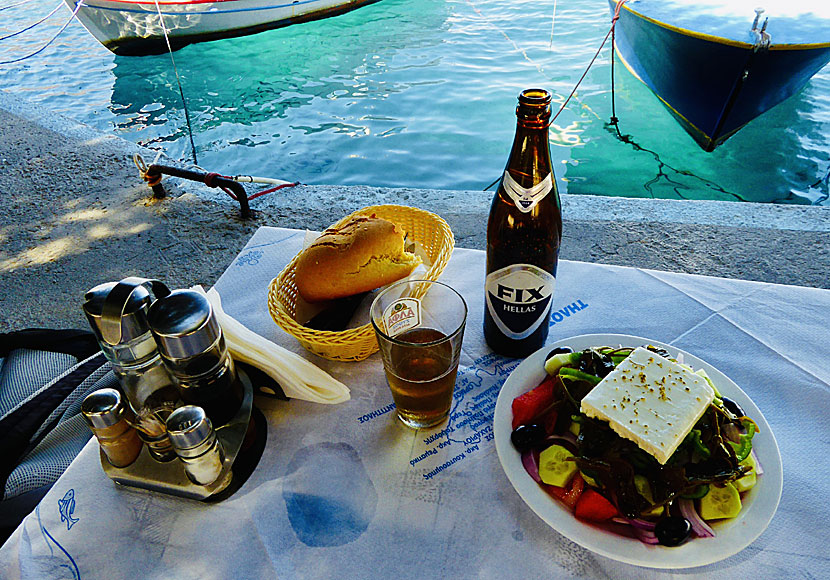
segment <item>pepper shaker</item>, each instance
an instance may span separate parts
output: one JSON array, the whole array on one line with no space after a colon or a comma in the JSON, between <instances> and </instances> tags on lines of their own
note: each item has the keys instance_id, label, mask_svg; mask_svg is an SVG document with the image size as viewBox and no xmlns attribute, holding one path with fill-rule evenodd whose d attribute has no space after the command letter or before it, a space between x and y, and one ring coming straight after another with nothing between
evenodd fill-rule
<instances>
[{"instance_id":1,"label":"pepper shaker","mask_svg":"<svg viewBox=\"0 0 830 580\"><path fill-rule=\"evenodd\" d=\"M163 361L173 378L183 400L187 403L202 407L214 426L219 427L230 421L239 409L242 401L242 388L236 377L233 359L228 351L221 328L209 302L203 294L190 290L177 290L151 304L148 314L148 321Z\"/></svg>"},{"instance_id":2,"label":"pepper shaker","mask_svg":"<svg viewBox=\"0 0 830 580\"><path fill-rule=\"evenodd\" d=\"M101 448L109 461L113 466L121 468L131 465L137 458L142 448L143 444L136 430L127 422L125 415L127 411L122 403L119 391L111 388L105 388L89 394L82 402L81 409L84 418L98 441Z\"/></svg>"},{"instance_id":3,"label":"pepper shaker","mask_svg":"<svg viewBox=\"0 0 830 580\"><path fill-rule=\"evenodd\" d=\"M167 428L170 439L176 452L183 464L188 477L193 483L204 486L211 485L222 477L222 471L224 459L224 450L216 435L210 420L202 408L197 406L188 405L179 408L170 415L167 420ZM216 491L223 489L229 484L233 475L228 471Z\"/></svg>"}]
</instances>

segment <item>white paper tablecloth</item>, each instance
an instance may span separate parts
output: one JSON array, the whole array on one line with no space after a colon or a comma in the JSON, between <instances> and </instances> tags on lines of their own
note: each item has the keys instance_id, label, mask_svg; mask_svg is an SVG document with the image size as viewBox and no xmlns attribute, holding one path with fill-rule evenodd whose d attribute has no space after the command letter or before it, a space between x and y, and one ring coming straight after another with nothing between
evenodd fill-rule
<instances>
[{"instance_id":1,"label":"white paper tablecloth","mask_svg":"<svg viewBox=\"0 0 830 580\"><path fill-rule=\"evenodd\" d=\"M335 406L257 398L268 421L268 442L260 464L241 490L225 501L212 505L116 486L103 474L93 439L0 551L0 575L4 578L219 578L556 578L560 577L663 578L673 573L622 564L583 549L548 527L519 498L501 469L492 439L492 411L500 385L517 362L491 355L482 340L484 253L457 248L441 279L459 290L471 306L450 434L406 429L396 419L377 353L362 363L335 363L306 355L352 388L350 402ZM627 333L669 343L699 356L731 377L760 407L777 437L784 465L784 488L778 512L762 536L741 553L719 563L673 574L701 578L830 578L826 527L830 519L830 484L825 473L830 445L827 422L830 411L830 291L564 261L560 265L549 341L586 333ZM271 321L266 301L268 283L301 247L304 232L262 227L216 284L227 312L260 334L300 353L303 349ZM74 490L74 525L62 521L58 501Z\"/></svg>"}]
</instances>

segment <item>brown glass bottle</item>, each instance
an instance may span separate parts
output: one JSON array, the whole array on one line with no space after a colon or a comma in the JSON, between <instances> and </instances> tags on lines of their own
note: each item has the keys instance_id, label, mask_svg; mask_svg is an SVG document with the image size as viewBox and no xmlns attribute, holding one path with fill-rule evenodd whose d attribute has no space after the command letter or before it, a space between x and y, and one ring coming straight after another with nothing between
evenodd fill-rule
<instances>
[{"instance_id":1,"label":"brown glass bottle","mask_svg":"<svg viewBox=\"0 0 830 580\"><path fill-rule=\"evenodd\" d=\"M487 239L487 275L485 291L484 336L491 349L500 354L513 357L525 357L541 347L547 339L562 230L561 205L550 158L548 132L551 114L551 94L544 89L526 89L518 97L516 134L505 171L493 200L488 220Z\"/></svg>"}]
</instances>

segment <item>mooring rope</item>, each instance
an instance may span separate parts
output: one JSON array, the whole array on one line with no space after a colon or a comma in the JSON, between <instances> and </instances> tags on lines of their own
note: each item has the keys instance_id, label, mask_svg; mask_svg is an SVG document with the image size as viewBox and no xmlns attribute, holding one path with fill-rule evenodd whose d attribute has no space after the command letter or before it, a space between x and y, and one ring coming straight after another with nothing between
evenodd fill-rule
<instances>
[{"instance_id":1,"label":"mooring rope","mask_svg":"<svg viewBox=\"0 0 830 580\"><path fill-rule=\"evenodd\" d=\"M517 42L513 40L507 32L501 27L485 16L472 0L466 0L467 3L477 15L489 25L497 30L513 47L516 52L522 55L523 59L529 63L544 77L549 76L545 72L542 66L528 55L526 50L519 46ZM553 95L554 100L561 101L561 96L557 95Z\"/></svg>"},{"instance_id":2,"label":"mooring rope","mask_svg":"<svg viewBox=\"0 0 830 580\"><path fill-rule=\"evenodd\" d=\"M0 37L0 41L8 39L23 33L29 30L42 23L53 15L64 5L64 1L60 1L57 5L49 14L36 22L25 28L16 32Z\"/></svg>"},{"instance_id":3,"label":"mooring rope","mask_svg":"<svg viewBox=\"0 0 830 580\"><path fill-rule=\"evenodd\" d=\"M242 183L255 183L270 184L275 186L246 196L246 200L250 201L265 195L285 188L298 186L301 182L290 182L278 179L241 175L229 176L214 172L209 172L200 167L199 168L204 174L204 183L210 187L218 187L234 200L239 201L238 195L225 186L218 185L215 181L217 177ZM163 177L162 173L151 175L148 166L140 154L135 154L132 159L139 171L141 177L149 187L153 187L161 182ZM151 165L156 165L163 153L159 150Z\"/></svg>"},{"instance_id":4,"label":"mooring rope","mask_svg":"<svg viewBox=\"0 0 830 580\"><path fill-rule=\"evenodd\" d=\"M57 38L67 27L77 14L83 4L83 0L78 0L74 10L69 18L53 37L45 44L40 48L33 52L25 56L15 59L0 62L0 66L16 63L32 57L40 53L53 43Z\"/></svg>"},{"instance_id":5,"label":"mooring rope","mask_svg":"<svg viewBox=\"0 0 830 580\"><path fill-rule=\"evenodd\" d=\"M817 199L812 202L812 205L821 205L825 201L830 200L830 166L824 176L810 186L810 189L818 189L823 183L824 187L824 191Z\"/></svg>"},{"instance_id":6,"label":"mooring rope","mask_svg":"<svg viewBox=\"0 0 830 580\"><path fill-rule=\"evenodd\" d=\"M622 0L618 5L610 28L593 57L568 96L560 103L560 107L556 114L552 116L550 123L552 124L565 109L570 101L575 95L580 85L585 78L613 33L616 22L619 17L620 6L628 0ZM504 36L523 54L528 61L534 64L539 72L543 72L540 66L537 65L511 40L507 34L501 31ZM551 45L553 37L553 20L555 16L556 2L554 2L554 11L552 19L551 34ZM488 190L499 182L501 178L500 177L483 189ZM475 11L481 16L481 12L468 0ZM559 99L561 99L561 95L554 95Z\"/></svg>"},{"instance_id":7,"label":"mooring rope","mask_svg":"<svg viewBox=\"0 0 830 580\"><path fill-rule=\"evenodd\" d=\"M0 7L0 12L12 8L26 4L37 0L21 0L23 1L12 4L6 6Z\"/></svg>"},{"instance_id":8,"label":"mooring rope","mask_svg":"<svg viewBox=\"0 0 830 580\"><path fill-rule=\"evenodd\" d=\"M608 40L614 33L616 21L619 17L619 8L628 0L621 0L617 7L614 18L613 17L611 27L591 60L569 95L562 104L558 112L551 118L551 125L565 108L578 89L578 88L587 75L591 67L592 67Z\"/></svg>"},{"instance_id":9,"label":"mooring rope","mask_svg":"<svg viewBox=\"0 0 830 580\"><path fill-rule=\"evenodd\" d=\"M622 0L617 6L612 21L611 36L612 40L610 61L611 63L611 106L612 112L610 120L610 124L613 125L616 130L618 138L624 141L626 140L621 133L619 127L619 120L616 115L615 98L615 64L616 42L615 36L616 22L619 18L619 15L622 4L628 0Z\"/></svg>"},{"instance_id":10,"label":"mooring rope","mask_svg":"<svg viewBox=\"0 0 830 580\"><path fill-rule=\"evenodd\" d=\"M158 15L170 56L182 102L186 120L193 159L193 163L198 166L196 151L189 112L184 94L182 85L174 57L167 29L163 19L158 0L154 0Z\"/></svg>"},{"instance_id":11,"label":"mooring rope","mask_svg":"<svg viewBox=\"0 0 830 580\"><path fill-rule=\"evenodd\" d=\"M662 160L657 152L644 147L635 142L630 135L623 135L619 127L619 119L616 114L615 97L615 64L616 42L615 35L616 23L619 19L621 8L629 0L620 0L617 4L612 21L612 26L609 32L612 40L611 53L611 115L608 125L613 127L619 140L631 146L634 150L650 154L658 165L656 174L654 178L643 184L644 189L654 198L652 187L663 179L671 187L680 199L687 199L680 190L689 188L682 183L673 179L669 173L680 175L698 180L705 184L707 188L735 198L739 201L747 201L742 196L726 190L717 184L686 171L675 168Z\"/></svg>"},{"instance_id":12,"label":"mooring rope","mask_svg":"<svg viewBox=\"0 0 830 580\"><path fill-rule=\"evenodd\" d=\"M551 28L549 48L553 49L552 48L554 33L554 29L556 13L557 4L557 0L554 0L551 21Z\"/></svg>"}]
</instances>

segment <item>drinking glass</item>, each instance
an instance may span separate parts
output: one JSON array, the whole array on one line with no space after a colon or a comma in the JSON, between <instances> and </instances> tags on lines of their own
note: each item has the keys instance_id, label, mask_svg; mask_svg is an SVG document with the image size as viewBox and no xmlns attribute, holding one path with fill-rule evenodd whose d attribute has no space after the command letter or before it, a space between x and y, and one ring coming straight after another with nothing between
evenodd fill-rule
<instances>
[{"instance_id":1,"label":"drinking glass","mask_svg":"<svg viewBox=\"0 0 830 580\"><path fill-rule=\"evenodd\" d=\"M370 310L371 319L377 338L387 380L401 421L412 428L425 428L440 424L449 414L456 378L467 314L467 304L459 293L444 283L426 280L409 280L396 283L383 290L374 300Z\"/></svg>"}]
</instances>

